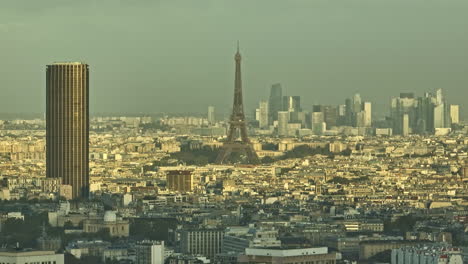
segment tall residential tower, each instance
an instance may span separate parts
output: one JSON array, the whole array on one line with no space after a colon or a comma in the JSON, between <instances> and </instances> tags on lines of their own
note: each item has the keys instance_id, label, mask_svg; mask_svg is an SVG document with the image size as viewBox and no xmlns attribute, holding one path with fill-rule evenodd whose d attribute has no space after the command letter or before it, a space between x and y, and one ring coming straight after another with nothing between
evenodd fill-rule
<instances>
[{"instance_id":1,"label":"tall residential tower","mask_svg":"<svg viewBox=\"0 0 468 264\"><path fill-rule=\"evenodd\" d=\"M54 178L62 178L62 185L70 185L72 188L72 198L87 198L89 194L89 79L89 70L87 64L76 62L67 62L65 63L56 63L47 66L46 73L46 171L47 177Z\"/></svg>"}]
</instances>

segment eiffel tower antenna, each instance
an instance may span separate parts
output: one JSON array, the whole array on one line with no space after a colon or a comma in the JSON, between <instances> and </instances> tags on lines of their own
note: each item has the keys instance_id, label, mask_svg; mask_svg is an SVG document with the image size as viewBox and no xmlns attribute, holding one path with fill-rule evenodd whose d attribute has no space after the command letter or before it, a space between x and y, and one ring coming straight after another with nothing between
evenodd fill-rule
<instances>
[{"instance_id":1,"label":"eiffel tower antenna","mask_svg":"<svg viewBox=\"0 0 468 264\"><path fill-rule=\"evenodd\" d=\"M224 164L228 162L231 155L236 152L245 154L247 158L247 163L252 164L256 164L260 163L257 155L248 137L244 112L242 91L241 70L241 56L239 48L239 40L237 43L237 51L235 55L235 75L234 92L233 111L230 117L228 134L227 139L223 144L216 160L216 164ZM236 140L237 131L240 133L240 141Z\"/></svg>"}]
</instances>

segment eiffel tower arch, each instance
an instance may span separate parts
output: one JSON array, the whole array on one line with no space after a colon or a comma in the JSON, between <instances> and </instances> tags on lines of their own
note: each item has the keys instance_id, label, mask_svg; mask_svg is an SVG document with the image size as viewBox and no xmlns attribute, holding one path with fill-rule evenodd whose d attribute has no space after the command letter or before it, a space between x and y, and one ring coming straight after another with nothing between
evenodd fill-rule
<instances>
[{"instance_id":1,"label":"eiffel tower arch","mask_svg":"<svg viewBox=\"0 0 468 264\"><path fill-rule=\"evenodd\" d=\"M235 76L234 95L233 110L230 117L228 134L227 135L227 139L221 148L216 161L217 164L227 164L234 153L242 154L246 156L246 162L249 164L256 164L260 163L259 159L248 137L245 118L242 93L241 70L241 56L239 50L239 44L235 56ZM240 136L240 140L238 140L238 136Z\"/></svg>"}]
</instances>

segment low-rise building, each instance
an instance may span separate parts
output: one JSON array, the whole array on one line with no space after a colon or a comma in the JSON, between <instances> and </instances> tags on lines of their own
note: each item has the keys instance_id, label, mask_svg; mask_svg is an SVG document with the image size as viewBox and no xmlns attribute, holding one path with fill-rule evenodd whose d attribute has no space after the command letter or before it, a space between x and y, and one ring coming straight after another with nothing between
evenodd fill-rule
<instances>
[{"instance_id":1,"label":"low-rise building","mask_svg":"<svg viewBox=\"0 0 468 264\"><path fill-rule=\"evenodd\" d=\"M108 211L105 214L103 219L87 219L83 221L83 231L86 233L94 233L98 232L102 230L108 230L111 237L129 237L129 221L118 218L115 213L116 212Z\"/></svg>"},{"instance_id":2,"label":"low-rise building","mask_svg":"<svg viewBox=\"0 0 468 264\"><path fill-rule=\"evenodd\" d=\"M12 250L0 251L0 263L28 264L35 263L60 264L64 264L64 254L58 254L53 251L44 251L28 250L14 249Z\"/></svg>"},{"instance_id":3,"label":"low-rise building","mask_svg":"<svg viewBox=\"0 0 468 264\"><path fill-rule=\"evenodd\" d=\"M281 263L285 264L304 263L327 264L335 264L337 259L337 254L334 252L329 252L327 247L321 247L317 248L282 249L267 249L247 248L244 255L240 255L238 258L238 263Z\"/></svg>"},{"instance_id":4,"label":"low-rise building","mask_svg":"<svg viewBox=\"0 0 468 264\"><path fill-rule=\"evenodd\" d=\"M463 264L463 261L461 249L449 246L446 244L440 244L438 245L423 245L402 247L402 248L392 250L391 259L391 264L418 264L422 263L429 264Z\"/></svg>"}]
</instances>

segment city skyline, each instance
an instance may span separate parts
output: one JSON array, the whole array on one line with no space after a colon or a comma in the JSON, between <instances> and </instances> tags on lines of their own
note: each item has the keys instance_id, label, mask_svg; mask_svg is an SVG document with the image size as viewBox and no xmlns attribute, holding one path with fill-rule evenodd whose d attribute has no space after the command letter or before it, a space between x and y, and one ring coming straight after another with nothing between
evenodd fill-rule
<instances>
[{"instance_id":1,"label":"city skyline","mask_svg":"<svg viewBox=\"0 0 468 264\"><path fill-rule=\"evenodd\" d=\"M467 64L464 49L468 40L461 34L468 23L461 11L468 6L465 2L452 0L445 3L424 2L424 9L420 8L422 1L398 1L373 3L363 0L353 0L349 6L342 6L330 1L304 2L294 5L273 1L268 2L268 11L246 12L249 2L229 3L202 2L197 5L165 2L156 3L142 2L138 5L82 2L72 4L68 2L58 3L46 0L39 6L21 1L7 2L2 9L0 27L5 36L5 60L10 63L0 66L3 96L0 100L0 112L13 113L45 112L45 105L35 98L41 98L41 66L52 61L74 59L88 62L96 70L90 83L95 88L91 95L90 113L107 113L204 112L206 107L213 104L219 111L229 113L229 81L232 76L232 66L226 62L236 40L240 38L246 57L245 66L248 72L244 77L249 99L245 102L248 110L254 108L274 83L280 83L293 94L302 95L304 108L309 108L314 104L339 104L342 100L335 95L345 95L359 92L377 105L373 112L386 113L390 105L390 98L402 92L421 94L425 91L443 88L449 101L461 105L461 115L466 116L467 110L462 106L468 83L466 75ZM201 19L200 11L204 9L208 11L218 11L225 16L213 27L214 16ZM187 27L170 20L170 14L178 14L176 10L184 13L184 20L192 23ZM124 18L109 17L104 21L95 13L106 8L117 13ZM52 23L66 15L73 16L81 11L83 16L64 21L63 26ZM38 26L45 29L42 38L49 41L38 42L34 33ZM31 15L31 7L41 10L25 19L20 14ZM242 13L243 21L237 26L233 21ZM69 26L81 32L75 36L70 35ZM150 10L161 15L156 18L152 17ZM140 27L146 22L154 27ZM171 31L160 25L171 26ZM288 20L275 18L288 16ZM14 97L16 102L6 99Z\"/></svg>"}]
</instances>

